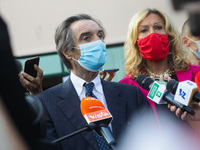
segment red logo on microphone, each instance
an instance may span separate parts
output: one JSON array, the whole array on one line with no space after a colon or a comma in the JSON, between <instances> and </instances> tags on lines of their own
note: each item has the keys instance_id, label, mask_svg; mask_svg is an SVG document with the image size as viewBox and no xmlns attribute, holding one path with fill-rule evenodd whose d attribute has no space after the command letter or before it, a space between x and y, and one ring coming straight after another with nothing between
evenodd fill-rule
<instances>
[{"instance_id":1,"label":"red logo on microphone","mask_svg":"<svg viewBox=\"0 0 200 150\"><path fill-rule=\"evenodd\" d=\"M97 111L90 113L85 114L85 118L88 123L89 123L93 122L98 121L109 118L113 118L112 117L110 113L107 109L102 109L104 110Z\"/></svg>"}]
</instances>

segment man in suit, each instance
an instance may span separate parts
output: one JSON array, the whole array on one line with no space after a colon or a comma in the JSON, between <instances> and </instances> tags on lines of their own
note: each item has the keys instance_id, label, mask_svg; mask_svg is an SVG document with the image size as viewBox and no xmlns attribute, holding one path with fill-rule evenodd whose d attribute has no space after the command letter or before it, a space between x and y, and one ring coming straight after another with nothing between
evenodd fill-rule
<instances>
[{"instance_id":1,"label":"man in suit","mask_svg":"<svg viewBox=\"0 0 200 150\"><path fill-rule=\"evenodd\" d=\"M92 82L93 86L92 94L96 96L110 112L113 117L110 128L111 128L114 138L118 140L122 132L128 124L132 124L129 121L129 117L133 115L141 115L142 108L148 109L149 107L146 100L140 92L139 88L131 85L106 81L101 79L99 73L99 69L105 64L106 58L106 49L104 41L105 36L105 32L101 24L87 14L81 14L69 17L59 25L56 31L55 36L56 47L59 55L66 67L71 72L69 78L63 83L49 89L37 95L43 104L46 113L47 131L46 139L53 141L58 138L66 135L84 127L87 123L81 113L80 106L80 101L84 98L87 91L86 86L87 84ZM87 131L77 135L76 135L61 142L57 145L59 150L93 150L102 149L97 142L93 131Z\"/></svg>"}]
</instances>

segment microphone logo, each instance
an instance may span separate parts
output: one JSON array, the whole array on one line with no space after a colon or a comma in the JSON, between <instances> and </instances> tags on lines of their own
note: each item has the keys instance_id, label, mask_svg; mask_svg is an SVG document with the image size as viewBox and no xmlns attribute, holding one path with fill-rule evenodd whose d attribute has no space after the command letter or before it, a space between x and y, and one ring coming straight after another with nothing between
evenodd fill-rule
<instances>
[{"instance_id":1,"label":"microphone logo","mask_svg":"<svg viewBox=\"0 0 200 150\"><path fill-rule=\"evenodd\" d=\"M160 82L154 82L147 96L148 98L152 100L158 104L162 104L167 103L163 100L162 99L162 98L166 90L166 83Z\"/></svg>"},{"instance_id":2,"label":"microphone logo","mask_svg":"<svg viewBox=\"0 0 200 150\"><path fill-rule=\"evenodd\" d=\"M199 91L198 90L196 83L192 82L193 81L185 80L187 81L180 82L178 85L175 95L174 100L178 101L179 102L184 105L189 106L192 102L192 98L195 92Z\"/></svg>"},{"instance_id":3,"label":"microphone logo","mask_svg":"<svg viewBox=\"0 0 200 150\"><path fill-rule=\"evenodd\" d=\"M156 96L160 98L162 94L159 90L156 95Z\"/></svg>"},{"instance_id":4,"label":"microphone logo","mask_svg":"<svg viewBox=\"0 0 200 150\"><path fill-rule=\"evenodd\" d=\"M195 86L194 85L192 82L188 81L186 83L191 86Z\"/></svg>"},{"instance_id":5,"label":"microphone logo","mask_svg":"<svg viewBox=\"0 0 200 150\"><path fill-rule=\"evenodd\" d=\"M102 109L104 110L101 110L85 114L86 121L89 123L98 121L103 120L108 118L112 118L112 117L108 110L106 109Z\"/></svg>"},{"instance_id":6,"label":"microphone logo","mask_svg":"<svg viewBox=\"0 0 200 150\"><path fill-rule=\"evenodd\" d=\"M93 119L100 119L104 117L109 116L108 112L104 111L99 111L101 112L90 113L92 114L87 114L88 116L89 117Z\"/></svg>"},{"instance_id":7,"label":"microphone logo","mask_svg":"<svg viewBox=\"0 0 200 150\"><path fill-rule=\"evenodd\" d=\"M180 88L179 92L180 90L179 95L185 100L186 93L184 92L182 88Z\"/></svg>"}]
</instances>

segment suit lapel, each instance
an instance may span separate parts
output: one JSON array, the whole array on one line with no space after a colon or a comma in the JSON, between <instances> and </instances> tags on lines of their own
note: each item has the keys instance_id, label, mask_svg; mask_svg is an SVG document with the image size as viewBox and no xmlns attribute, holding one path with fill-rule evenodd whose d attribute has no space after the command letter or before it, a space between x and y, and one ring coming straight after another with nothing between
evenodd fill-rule
<instances>
[{"instance_id":1,"label":"suit lapel","mask_svg":"<svg viewBox=\"0 0 200 150\"><path fill-rule=\"evenodd\" d=\"M82 129L87 123L81 113L80 106L80 100L77 94L75 89L74 88L70 78L63 84L63 88L61 93L60 96L62 100L58 104L59 108L63 111L64 115L70 120L74 127L76 127L76 130ZM94 136L92 132L84 131L86 132L81 133L81 134L88 142L90 144L95 148L93 149L98 149L96 142L94 138Z\"/></svg>"},{"instance_id":2,"label":"suit lapel","mask_svg":"<svg viewBox=\"0 0 200 150\"><path fill-rule=\"evenodd\" d=\"M108 108L110 112L113 117L112 124L111 122L112 126L113 134L115 138L119 137L119 134L124 127L126 120L125 121L126 116L125 115L126 109L125 105L126 105L125 101L119 96L120 93L119 89L112 84L107 82L107 81L102 80L102 84L104 93L107 103Z\"/></svg>"}]
</instances>

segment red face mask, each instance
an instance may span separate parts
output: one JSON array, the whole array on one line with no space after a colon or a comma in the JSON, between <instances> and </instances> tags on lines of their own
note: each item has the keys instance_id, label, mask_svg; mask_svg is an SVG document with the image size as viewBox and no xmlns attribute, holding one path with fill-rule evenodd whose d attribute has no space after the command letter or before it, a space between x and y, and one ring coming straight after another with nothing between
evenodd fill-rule
<instances>
[{"instance_id":1,"label":"red face mask","mask_svg":"<svg viewBox=\"0 0 200 150\"><path fill-rule=\"evenodd\" d=\"M141 54L143 58L149 61L158 62L164 59L168 54L169 50L169 46L168 35L166 34L163 35L163 34L152 33L146 37L139 40L137 40L139 49Z\"/></svg>"}]
</instances>

